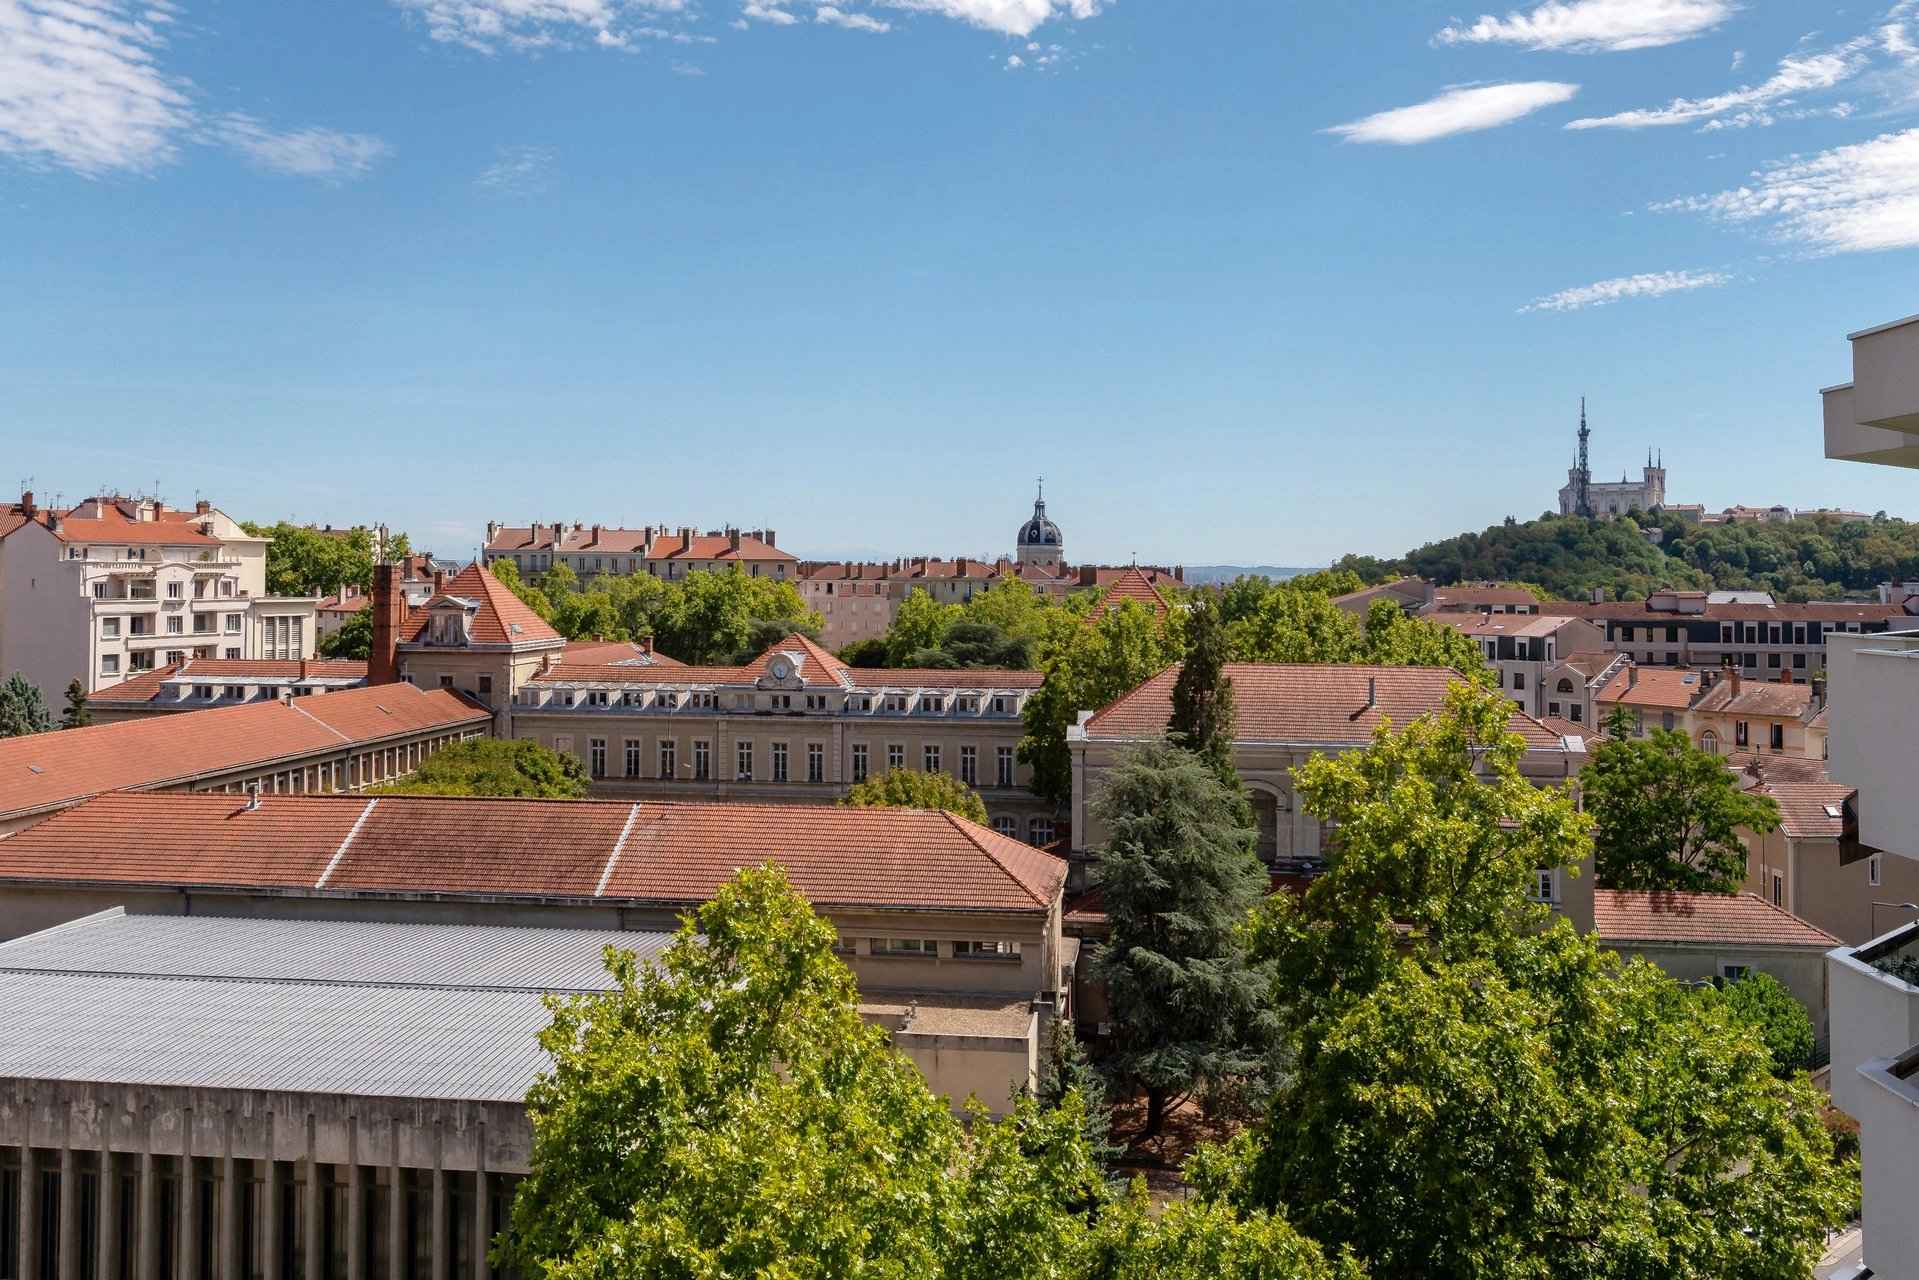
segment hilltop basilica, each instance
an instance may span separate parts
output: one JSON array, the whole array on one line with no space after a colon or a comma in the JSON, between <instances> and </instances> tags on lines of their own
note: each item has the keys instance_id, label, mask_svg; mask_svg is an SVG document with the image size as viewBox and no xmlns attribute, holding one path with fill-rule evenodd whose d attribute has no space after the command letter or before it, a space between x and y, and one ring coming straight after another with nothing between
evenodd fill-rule
<instances>
[{"instance_id":1,"label":"hilltop basilica","mask_svg":"<svg viewBox=\"0 0 1919 1280\"><path fill-rule=\"evenodd\" d=\"M1657 465L1650 449L1640 482L1630 481L1623 471L1620 482L1593 482L1588 461L1589 430L1582 398L1576 459L1568 474L1568 483L1558 491L1560 515L1582 515L1604 519L1612 518L1636 509L1650 513L1666 507L1666 476L1662 457Z\"/></svg>"}]
</instances>

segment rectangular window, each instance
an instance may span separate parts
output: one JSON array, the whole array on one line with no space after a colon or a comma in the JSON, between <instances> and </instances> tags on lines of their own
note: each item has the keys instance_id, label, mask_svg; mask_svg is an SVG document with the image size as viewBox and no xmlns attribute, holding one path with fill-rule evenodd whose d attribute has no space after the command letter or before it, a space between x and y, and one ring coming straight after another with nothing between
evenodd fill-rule
<instances>
[{"instance_id":1,"label":"rectangular window","mask_svg":"<svg viewBox=\"0 0 1919 1280\"><path fill-rule=\"evenodd\" d=\"M1720 976L1724 982L1737 982L1745 978L1749 971L1749 966L1740 964L1722 964Z\"/></svg>"},{"instance_id":2,"label":"rectangular window","mask_svg":"<svg viewBox=\"0 0 1919 1280\"><path fill-rule=\"evenodd\" d=\"M165 630L167 634L182 634L184 630L184 619L179 615L175 614L167 616Z\"/></svg>"},{"instance_id":3,"label":"rectangular window","mask_svg":"<svg viewBox=\"0 0 1919 1280\"><path fill-rule=\"evenodd\" d=\"M121 631L121 623L119 618L115 617L102 618L102 638L119 638Z\"/></svg>"},{"instance_id":4,"label":"rectangular window","mask_svg":"<svg viewBox=\"0 0 1919 1280\"><path fill-rule=\"evenodd\" d=\"M597 779L606 777L607 751L607 740L603 738L590 738L589 743L589 760L591 776Z\"/></svg>"},{"instance_id":5,"label":"rectangular window","mask_svg":"<svg viewBox=\"0 0 1919 1280\"><path fill-rule=\"evenodd\" d=\"M824 781L824 744L812 743L807 745L807 780L811 783L820 783Z\"/></svg>"},{"instance_id":6,"label":"rectangular window","mask_svg":"<svg viewBox=\"0 0 1919 1280\"><path fill-rule=\"evenodd\" d=\"M709 780L711 776L711 750L710 743L703 740L693 742L693 756L694 776L696 780Z\"/></svg>"},{"instance_id":7,"label":"rectangular window","mask_svg":"<svg viewBox=\"0 0 1919 1280\"><path fill-rule=\"evenodd\" d=\"M1052 842L1055 837L1055 825L1051 818L1036 817L1029 820L1029 843L1042 847Z\"/></svg>"},{"instance_id":8,"label":"rectangular window","mask_svg":"<svg viewBox=\"0 0 1919 1280\"><path fill-rule=\"evenodd\" d=\"M870 951L877 956L932 958L938 957L936 940L904 938L876 938L871 940Z\"/></svg>"},{"instance_id":9,"label":"rectangular window","mask_svg":"<svg viewBox=\"0 0 1919 1280\"><path fill-rule=\"evenodd\" d=\"M896 770L904 767L904 755L905 749L903 744L889 744L887 748L887 765L889 770Z\"/></svg>"},{"instance_id":10,"label":"rectangular window","mask_svg":"<svg viewBox=\"0 0 1919 1280\"><path fill-rule=\"evenodd\" d=\"M229 685L224 688L224 697L230 700L244 700L246 696L246 687L239 685Z\"/></svg>"},{"instance_id":11,"label":"rectangular window","mask_svg":"<svg viewBox=\"0 0 1919 1280\"><path fill-rule=\"evenodd\" d=\"M1557 899L1554 890L1554 872L1549 868L1537 868L1535 874L1534 899L1544 903L1552 903Z\"/></svg>"},{"instance_id":12,"label":"rectangular window","mask_svg":"<svg viewBox=\"0 0 1919 1280\"><path fill-rule=\"evenodd\" d=\"M120 659L118 655L112 654L106 654L101 657L101 670L103 674L110 675L118 674L120 667Z\"/></svg>"},{"instance_id":13,"label":"rectangular window","mask_svg":"<svg viewBox=\"0 0 1919 1280\"><path fill-rule=\"evenodd\" d=\"M438 677L440 689L450 690L454 688L454 677L450 674L442 674Z\"/></svg>"},{"instance_id":14,"label":"rectangular window","mask_svg":"<svg viewBox=\"0 0 1919 1280\"><path fill-rule=\"evenodd\" d=\"M1781 669L1781 656L1778 652L1767 653L1767 666L1771 669Z\"/></svg>"},{"instance_id":15,"label":"rectangular window","mask_svg":"<svg viewBox=\"0 0 1919 1280\"><path fill-rule=\"evenodd\" d=\"M1735 745L1742 748L1749 746L1749 722L1741 720L1735 723Z\"/></svg>"},{"instance_id":16,"label":"rectangular window","mask_svg":"<svg viewBox=\"0 0 1919 1280\"><path fill-rule=\"evenodd\" d=\"M953 943L953 956L957 959L1012 961L1017 962L1021 954L1019 942L971 940L961 940Z\"/></svg>"},{"instance_id":17,"label":"rectangular window","mask_svg":"<svg viewBox=\"0 0 1919 1280\"><path fill-rule=\"evenodd\" d=\"M789 781L788 762L788 745L783 742L775 742L770 745L772 781L783 783ZM750 774L750 760L746 767Z\"/></svg>"},{"instance_id":18,"label":"rectangular window","mask_svg":"<svg viewBox=\"0 0 1919 1280\"><path fill-rule=\"evenodd\" d=\"M1783 724L1775 723L1769 727L1770 749L1776 752L1783 750L1784 741L1784 729Z\"/></svg>"},{"instance_id":19,"label":"rectangular window","mask_svg":"<svg viewBox=\"0 0 1919 1280\"><path fill-rule=\"evenodd\" d=\"M863 781L868 777L869 759L869 750L867 744L859 743L853 745L851 749L851 759L852 779L855 783Z\"/></svg>"},{"instance_id":20,"label":"rectangular window","mask_svg":"<svg viewBox=\"0 0 1919 1280\"><path fill-rule=\"evenodd\" d=\"M978 781L977 756L977 747L968 745L960 747L960 780L968 786L976 786Z\"/></svg>"},{"instance_id":21,"label":"rectangular window","mask_svg":"<svg viewBox=\"0 0 1919 1280\"><path fill-rule=\"evenodd\" d=\"M996 749L997 785L1001 787L1012 787L1014 783L1015 749L1010 747L1000 747Z\"/></svg>"},{"instance_id":22,"label":"rectangular window","mask_svg":"<svg viewBox=\"0 0 1919 1280\"><path fill-rule=\"evenodd\" d=\"M1802 653L1797 653L1792 656L1792 668L1799 670L1803 670L1806 666L1806 655Z\"/></svg>"},{"instance_id":23,"label":"rectangular window","mask_svg":"<svg viewBox=\"0 0 1919 1280\"><path fill-rule=\"evenodd\" d=\"M1515 690L1524 690L1526 686L1525 683L1525 674L1521 671L1514 671L1512 687Z\"/></svg>"},{"instance_id":24,"label":"rectangular window","mask_svg":"<svg viewBox=\"0 0 1919 1280\"><path fill-rule=\"evenodd\" d=\"M941 767L941 747L936 744L925 744L923 748L923 767L925 772L929 774L940 772Z\"/></svg>"},{"instance_id":25,"label":"rectangular window","mask_svg":"<svg viewBox=\"0 0 1919 1280\"><path fill-rule=\"evenodd\" d=\"M481 696L485 697L492 695L492 676L488 674L479 674L478 679L478 691Z\"/></svg>"},{"instance_id":26,"label":"rectangular window","mask_svg":"<svg viewBox=\"0 0 1919 1280\"><path fill-rule=\"evenodd\" d=\"M662 739L658 745L658 777L662 780L673 780L677 777L676 744L672 739Z\"/></svg>"},{"instance_id":27,"label":"rectangular window","mask_svg":"<svg viewBox=\"0 0 1919 1280\"><path fill-rule=\"evenodd\" d=\"M166 595L170 599L179 599L183 598L183 584L178 581L171 581L167 583Z\"/></svg>"},{"instance_id":28,"label":"rectangular window","mask_svg":"<svg viewBox=\"0 0 1919 1280\"><path fill-rule=\"evenodd\" d=\"M1869 857L1868 862L1869 887L1881 887L1882 866L1881 861L1882 855L1875 853Z\"/></svg>"},{"instance_id":29,"label":"rectangular window","mask_svg":"<svg viewBox=\"0 0 1919 1280\"><path fill-rule=\"evenodd\" d=\"M623 743L624 776L628 778L639 778L641 771L642 744L640 739L626 738Z\"/></svg>"},{"instance_id":30,"label":"rectangular window","mask_svg":"<svg viewBox=\"0 0 1919 1280\"><path fill-rule=\"evenodd\" d=\"M742 781L751 781L753 777L753 743L749 740L736 743L736 779Z\"/></svg>"},{"instance_id":31,"label":"rectangular window","mask_svg":"<svg viewBox=\"0 0 1919 1280\"><path fill-rule=\"evenodd\" d=\"M239 634L242 628L242 614L225 614L224 619L224 629L227 634Z\"/></svg>"},{"instance_id":32,"label":"rectangular window","mask_svg":"<svg viewBox=\"0 0 1919 1280\"><path fill-rule=\"evenodd\" d=\"M224 650L224 658L231 660L239 660L241 657L241 650L237 647L229 647Z\"/></svg>"}]
</instances>

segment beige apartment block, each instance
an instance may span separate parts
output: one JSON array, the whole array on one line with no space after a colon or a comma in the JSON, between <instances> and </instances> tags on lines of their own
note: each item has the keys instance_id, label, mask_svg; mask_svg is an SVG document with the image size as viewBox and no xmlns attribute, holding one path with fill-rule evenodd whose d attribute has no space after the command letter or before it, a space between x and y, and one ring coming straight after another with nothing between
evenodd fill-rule
<instances>
[{"instance_id":1,"label":"beige apartment block","mask_svg":"<svg viewBox=\"0 0 1919 1280\"><path fill-rule=\"evenodd\" d=\"M266 589L266 538L250 536L235 521L203 500L191 511L174 510L153 499L93 497L70 509L42 508L30 492L0 511L0 671L25 674L54 705L75 678L90 692L143 672L195 658L291 660L314 657L317 598L268 596Z\"/></svg>"},{"instance_id":2,"label":"beige apartment block","mask_svg":"<svg viewBox=\"0 0 1919 1280\"><path fill-rule=\"evenodd\" d=\"M1489 611L1482 612L1443 612L1432 615L1432 620L1451 627L1473 641L1498 679L1499 687L1527 714L1539 718L1550 714L1579 722L1586 708L1574 689L1557 690L1557 680L1572 681L1569 674L1560 672L1554 682L1562 710L1548 712L1548 678L1572 655L1599 651L1602 639L1599 629L1584 620L1560 615ZM1573 706L1580 706L1580 715L1565 714Z\"/></svg>"},{"instance_id":3,"label":"beige apartment block","mask_svg":"<svg viewBox=\"0 0 1919 1280\"><path fill-rule=\"evenodd\" d=\"M651 526L635 529L559 522L513 527L489 521L482 561L488 565L503 559L513 562L522 575L536 575L562 565L584 580L598 574L645 574L675 580L695 571L713 572L736 567L748 575L786 580L796 577L798 558L778 547L773 529L746 531L734 527L702 533L690 525L673 529Z\"/></svg>"}]
</instances>

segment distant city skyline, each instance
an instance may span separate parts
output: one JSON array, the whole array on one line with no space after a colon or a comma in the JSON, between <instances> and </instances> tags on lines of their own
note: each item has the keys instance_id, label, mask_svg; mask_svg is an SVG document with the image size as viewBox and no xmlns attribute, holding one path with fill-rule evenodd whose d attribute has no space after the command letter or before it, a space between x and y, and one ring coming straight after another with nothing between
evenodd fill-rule
<instances>
[{"instance_id":1,"label":"distant city skyline","mask_svg":"<svg viewBox=\"0 0 1919 1280\"><path fill-rule=\"evenodd\" d=\"M770 525L807 557L1007 552L1038 472L1075 561L1316 564L1350 551L1380 555L1555 506L1582 394L1590 403L1595 480L1658 450L1687 501L1919 511L1903 472L1818 459L1819 387L1845 378L1849 328L1912 311L1919 217L1919 0L1785 7L1706 0L1570 0L1446 13L1411 1L1316 11L1205 0L710 0L595 0L569 5L381 0L317 9L112 0L21 0L0 14L0 65L18 70L0 110L0 238L0 288L23 304L0 313L0 455L50 499L105 485L215 501L238 518L387 522L442 554L472 555L488 519Z\"/></svg>"}]
</instances>

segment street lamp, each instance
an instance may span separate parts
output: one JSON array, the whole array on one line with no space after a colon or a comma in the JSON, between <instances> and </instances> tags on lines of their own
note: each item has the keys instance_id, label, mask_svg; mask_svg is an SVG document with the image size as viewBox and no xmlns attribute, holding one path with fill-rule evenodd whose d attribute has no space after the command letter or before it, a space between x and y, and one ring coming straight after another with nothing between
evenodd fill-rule
<instances>
[{"instance_id":1,"label":"street lamp","mask_svg":"<svg viewBox=\"0 0 1919 1280\"><path fill-rule=\"evenodd\" d=\"M1919 911L1919 903L1909 902L1890 902L1874 901L1870 903L1869 916L1869 930L1875 938L1879 935L1876 926L1876 910L1882 907L1913 911Z\"/></svg>"}]
</instances>

